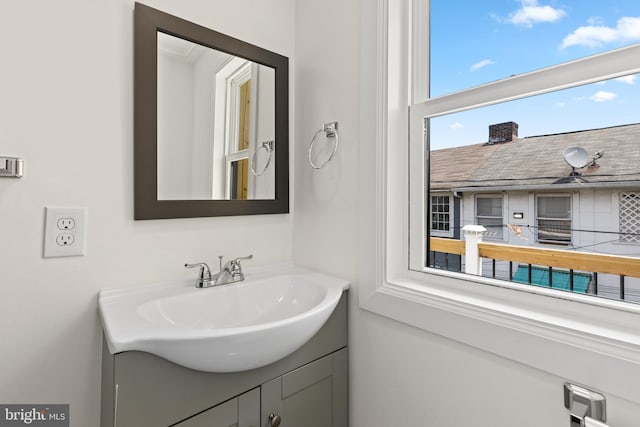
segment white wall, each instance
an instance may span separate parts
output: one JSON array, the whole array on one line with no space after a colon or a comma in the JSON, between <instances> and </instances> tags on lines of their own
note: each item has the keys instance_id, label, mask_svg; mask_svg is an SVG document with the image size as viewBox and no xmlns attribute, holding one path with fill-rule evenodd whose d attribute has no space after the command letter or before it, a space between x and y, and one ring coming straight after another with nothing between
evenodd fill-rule
<instances>
[{"instance_id":1,"label":"white wall","mask_svg":"<svg viewBox=\"0 0 640 427\"><path fill-rule=\"evenodd\" d=\"M257 176L249 172L250 192L253 191L253 198L258 199L266 199L273 198L275 194L275 170L274 166L275 150L277 146L274 142L274 150L271 154L269 166L265 169L266 162L269 157L265 148L261 148L264 141L275 140L275 72L273 68L259 65L255 73L258 86L256 92L256 115L255 136L254 140L250 141L250 163L255 159L255 163L253 167L256 172L261 174ZM260 150L254 156L255 150Z\"/></svg>"},{"instance_id":2,"label":"white wall","mask_svg":"<svg viewBox=\"0 0 640 427\"><path fill-rule=\"evenodd\" d=\"M158 124L157 128L158 164L158 199L163 200L170 200L191 199L193 180L192 174L195 147L194 135L199 129L194 126L194 115L197 105L193 100L196 93L194 89L195 83L193 65L184 59L159 49L158 54L158 90ZM202 180L207 184L206 178ZM211 193L209 189L209 198Z\"/></svg>"},{"instance_id":3,"label":"white wall","mask_svg":"<svg viewBox=\"0 0 640 427\"><path fill-rule=\"evenodd\" d=\"M508 360L358 309L357 236L358 151L361 144L366 147L370 141L359 141L359 42L360 28L359 0L298 0L296 4L296 145L296 180L294 234L294 260L301 264L350 279L352 283L350 307L350 427L413 426L453 427L458 426L489 427L551 427L568 425L568 416L563 404L562 379ZM310 139L323 123L331 120L339 120L341 143L336 159L323 170L313 171L306 164L306 150ZM640 406L608 395L609 420L614 427L634 427L640 415Z\"/></svg>"},{"instance_id":4,"label":"white wall","mask_svg":"<svg viewBox=\"0 0 640 427\"><path fill-rule=\"evenodd\" d=\"M133 0L61 0L3 0L0 4L0 45L4 60L0 73L0 155L13 155L25 158L25 176L20 179L0 179L0 403L70 403L72 427L98 427L99 407L101 330L96 307L97 294L101 289L132 286L160 279L193 277L194 272L183 269L184 261L205 261L215 264L218 255L237 256L254 253L253 265L291 259L293 215L142 221L133 221ZM294 48L294 0L193 0L189 1L150 0L145 3L293 58ZM87 254L83 257L42 259L44 206L87 206Z\"/></svg>"}]
</instances>

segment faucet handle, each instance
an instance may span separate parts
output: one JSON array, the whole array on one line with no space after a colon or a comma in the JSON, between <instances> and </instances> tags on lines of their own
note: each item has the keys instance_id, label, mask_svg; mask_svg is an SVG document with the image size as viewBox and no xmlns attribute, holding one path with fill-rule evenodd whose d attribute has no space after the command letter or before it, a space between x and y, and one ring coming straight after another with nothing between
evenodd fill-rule
<instances>
[{"instance_id":1,"label":"faucet handle","mask_svg":"<svg viewBox=\"0 0 640 427\"><path fill-rule=\"evenodd\" d=\"M240 261L245 260L249 260L253 258L253 255L247 255L249 256L235 258L231 261L230 262L233 268L241 271L241 266Z\"/></svg>"},{"instance_id":2,"label":"faucet handle","mask_svg":"<svg viewBox=\"0 0 640 427\"><path fill-rule=\"evenodd\" d=\"M240 261L245 260L249 260L253 258L253 255L249 255L244 257L239 257L229 261L229 265L231 272L232 275L239 278L239 280L244 280L244 276L242 271L242 267L240 263Z\"/></svg>"},{"instance_id":3,"label":"faucet handle","mask_svg":"<svg viewBox=\"0 0 640 427\"><path fill-rule=\"evenodd\" d=\"M247 255L249 256L235 258L234 262L238 262L242 260L251 260L253 257L252 253L251 255Z\"/></svg>"},{"instance_id":4,"label":"faucet handle","mask_svg":"<svg viewBox=\"0 0 640 427\"><path fill-rule=\"evenodd\" d=\"M200 267L199 276L196 282L196 287L206 287L211 280L211 273L209 268L206 263L192 263L194 264L184 263L185 268L193 268Z\"/></svg>"}]
</instances>

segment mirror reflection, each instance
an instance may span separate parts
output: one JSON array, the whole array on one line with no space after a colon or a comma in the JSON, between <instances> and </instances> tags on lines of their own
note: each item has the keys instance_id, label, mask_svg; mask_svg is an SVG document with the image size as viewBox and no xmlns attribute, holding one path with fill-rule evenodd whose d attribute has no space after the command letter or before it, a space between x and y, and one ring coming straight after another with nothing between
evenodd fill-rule
<instances>
[{"instance_id":1,"label":"mirror reflection","mask_svg":"<svg viewBox=\"0 0 640 427\"><path fill-rule=\"evenodd\" d=\"M164 33L157 32L157 200L250 200L275 198L275 172L271 157L275 155L275 69Z\"/></svg>"}]
</instances>

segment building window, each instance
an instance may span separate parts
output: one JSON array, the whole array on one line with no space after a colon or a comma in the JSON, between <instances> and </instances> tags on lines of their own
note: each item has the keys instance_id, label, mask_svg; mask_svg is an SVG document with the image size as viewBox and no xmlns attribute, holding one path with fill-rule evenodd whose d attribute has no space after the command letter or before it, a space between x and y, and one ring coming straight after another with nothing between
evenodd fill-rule
<instances>
[{"instance_id":1,"label":"building window","mask_svg":"<svg viewBox=\"0 0 640 427\"><path fill-rule=\"evenodd\" d=\"M571 243L571 201L569 196L539 196L536 198L537 226L537 240L541 242L562 243Z\"/></svg>"},{"instance_id":2,"label":"building window","mask_svg":"<svg viewBox=\"0 0 640 427\"><path fill-rule=\"evenodd\" d=\"M451 211L450 196L431 196L431 231L435 234L439 235L444 234L450 234L451 230Z\"/></svg>"},{"instance_id":3,"label":"building window","mask_svg":"<svg viewBox=\"0 0 640 427\"><path fill-rule=\"evenodd\" d=\"M620 193L619 204L619 216L620 236L619 241L622 243L640 243L640 193L635 192Z\"/></svg>"},{"instance_id":4,"label":"building window","mask_svg":"<svg viewBox=\"0 0 640 427\"><path fill-rule=\"evenodd\" d=\"M478 196L476 199L476 224L484 226L487 230L485 234L486 237L494 239L503 239L503 200L501 196Z\"/></svg>"}]
</instances>

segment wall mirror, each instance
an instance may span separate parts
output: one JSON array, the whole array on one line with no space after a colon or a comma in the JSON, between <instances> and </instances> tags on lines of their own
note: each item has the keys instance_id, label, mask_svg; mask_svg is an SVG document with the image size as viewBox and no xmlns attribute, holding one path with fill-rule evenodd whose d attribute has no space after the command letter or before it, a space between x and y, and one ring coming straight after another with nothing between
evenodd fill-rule
<instances>
[{"instance_id":1,"label":"wall mirror","mask_svg":"<svg viewBox=\"0 0 640 427\"><path fill-rule=\"evenodd\" d=\"M134 219L150 219L284 213L289 212L288 133L288 58L141 4L135 3L134 115Z\"/></svg>"}]
</instances>

